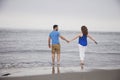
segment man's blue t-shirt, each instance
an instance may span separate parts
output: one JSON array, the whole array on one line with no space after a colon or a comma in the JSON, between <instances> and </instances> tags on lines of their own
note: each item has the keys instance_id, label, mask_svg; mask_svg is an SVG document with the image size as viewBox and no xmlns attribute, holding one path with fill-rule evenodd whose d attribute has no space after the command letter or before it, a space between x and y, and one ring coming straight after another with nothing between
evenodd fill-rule
<instances>
[{"instance_id":1,"label":"man's blue t-shirt","mask_svg":"<svg viewBox=\"0 0 120 80\"><path fill-rule=\"evenodd\" d=\"M49 36L52 40L52 44L59 44L60 43L59 40L60 33L57 31L52 31L49 35Z\"/></svg>"}]
</instances>

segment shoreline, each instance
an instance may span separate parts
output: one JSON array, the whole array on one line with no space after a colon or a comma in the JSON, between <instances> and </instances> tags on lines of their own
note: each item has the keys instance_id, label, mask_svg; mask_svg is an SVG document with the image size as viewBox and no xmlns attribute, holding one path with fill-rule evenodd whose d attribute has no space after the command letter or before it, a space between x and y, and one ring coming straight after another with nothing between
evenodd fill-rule
<instances>
[{"instance_id":1,"label":"shoreline","mask_svg":"<svg viewBox=\"0 0 120 80\"><path fill-rule=\"evenodd\" d=\"M99 74L106 72L104 73L108 72L112 72L111 73L110 75L115 73L117 75L118 75L117 73L120 73L120 68L118 67L113 67L115 68L110 67L106 67L102 68L104 67L98 68L89 68L84 66L74 67L63 67L56 65L49 67L44 67L30 68L24 68L10 69L1 69L0 72L0 78L1 78L0 80L3 79L7 79L9 80L9 78L25 78L23 77L37 76L37 75L40 76L46 76L44 75L52 76L53 74L55 75L60 74L58 75L63 75L63 74L67 75L70 74L68 75L73 74L73 75L76 74L83 74L83 73L92 75L94 72L97 74L101 73ZM16 80L18 79L14 79ZM6 76L3 76L4 75Z\"/></svg>"},{"instance_id":2,"label":"shoreline","mask_svg":"<svg viewBox=\"0 0 120 80\"><path fill-rule=\"evenodd\" d=\"M13 76L1 77L0 80L55 80L53 79L57 80L56 79L60 80L58 79L63 80L120 80L120 69L107 69L109 70L105 69L107 70L103 69L92 69L94 70L89 70L88 72L88 70L76 72L71 72L61 73L43 74L39 75L41 74L30 75L18 76ZM28 72L30 72L29 70Z\"/></svg>"}]
</instances>

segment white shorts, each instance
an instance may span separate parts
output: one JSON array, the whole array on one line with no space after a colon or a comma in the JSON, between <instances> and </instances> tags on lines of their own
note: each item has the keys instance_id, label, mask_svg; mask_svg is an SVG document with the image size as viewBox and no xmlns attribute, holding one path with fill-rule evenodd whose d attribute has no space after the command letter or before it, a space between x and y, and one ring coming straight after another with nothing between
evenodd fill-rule
<instances>
[{"instance_id":1,"label":"white shorts","mask_svg":"<svg viewBox=\"0 0 120 80\"><path fill-rule=\"evenodd\" d=\"M86 46L83 46L79 44L78 43L79 51L80 60L84 60L85 56L85 54Z\"/></svg>"}]
</instances>

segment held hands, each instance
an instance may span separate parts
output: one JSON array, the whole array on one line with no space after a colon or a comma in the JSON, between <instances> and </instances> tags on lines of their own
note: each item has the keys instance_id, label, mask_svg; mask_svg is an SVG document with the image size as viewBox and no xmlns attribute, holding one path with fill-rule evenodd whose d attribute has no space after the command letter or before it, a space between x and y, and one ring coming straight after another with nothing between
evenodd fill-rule
<instances>
[{"instance_id":1,"label":"held hands","mask_svg":"<svg viewBox=\"0 0 120 80\"><path fill-rule=\"evenodd\" d=\"M95 40L95 44L99 44L96 42Z\"/></svg>"},{"instance_id":2,"label":"held hands","mask_svg":"<svg viewBox=\"0 0 120 80\"><path fill-rule=\"evenodd\" d=\"M65 39L64 39L68 44L69 42L69 40Z\"/></svg>"},{"instance_id":3,"label":"held hands","mask_svg":"<svg viewBox=\"0 0 120 80\"><path fill-rule=\"evenodd\" d=\"M70 41L68 40L65 42L70 43Z\"/></svg>"},{"instance_id":4,"label":"held hands","mask_svg":"<svg viewBox=\"0 0 120 80\"><path fill-rule=\"evenodd\" d=\"M70 40L66 40L67 44L68 43L72 42Z\"/></svg>"}]
</instances>

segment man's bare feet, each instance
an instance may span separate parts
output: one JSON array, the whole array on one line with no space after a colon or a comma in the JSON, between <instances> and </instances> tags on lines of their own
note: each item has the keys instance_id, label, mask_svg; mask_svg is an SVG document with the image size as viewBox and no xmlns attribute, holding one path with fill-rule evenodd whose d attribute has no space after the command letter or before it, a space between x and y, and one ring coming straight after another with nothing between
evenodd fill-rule
<instances>
[{"instance_id":1,"label":"man's bare feet","mask_svg":"<svg viewBox=\"0 0 120 80\"><path fill-rule=\"evenodd\" d=\"M57 65L60 65L60 62L58 62Z\"/></svg>"},{"instance_id":2,"label":"man's bare feet","mask_svg":"<svg viewBox=\"0 0 120 80\"><path fill-rule=\"evenodd\" d=\"M55 65L55 63L52 63L52 65Z\"/></svg>"},{"instance_id":3,"label":"man's bare feet","mask_svg":"<svg viewBox=\"0 0 120 80\"><path fill-rule=\"evenodd\" d=\"M55 74L55 66L53 64L52 69L52 74Z\"/></svg>"}]
</instances>

